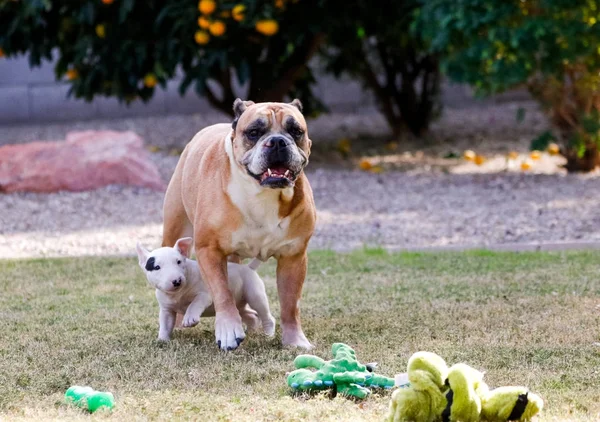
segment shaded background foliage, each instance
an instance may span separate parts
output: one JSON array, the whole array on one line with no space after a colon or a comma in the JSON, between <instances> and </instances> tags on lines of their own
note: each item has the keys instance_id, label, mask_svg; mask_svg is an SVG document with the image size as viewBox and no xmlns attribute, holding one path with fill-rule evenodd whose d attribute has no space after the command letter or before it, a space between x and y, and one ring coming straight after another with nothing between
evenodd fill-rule
<instances>
[{"instance_id":1,"label":"shaded background foliage","mask_svg":"<svg viewBox=\"0 0 600 422\"><path fill-rule=\"evenodd\" d=\"M543 135L537 139L536 148L556 137L564 143L562 153L567 157L569 170L590 170L600 164L598 149L600 142L598 119L600 102L600 3L594 0L421 0L412 32L430 41L430 49L441 57L442 70L451 79L472 85L481 96L505 91L518 86L525 86L547 113L555 128L552 136Z\"/></svg>"}]
</instances>

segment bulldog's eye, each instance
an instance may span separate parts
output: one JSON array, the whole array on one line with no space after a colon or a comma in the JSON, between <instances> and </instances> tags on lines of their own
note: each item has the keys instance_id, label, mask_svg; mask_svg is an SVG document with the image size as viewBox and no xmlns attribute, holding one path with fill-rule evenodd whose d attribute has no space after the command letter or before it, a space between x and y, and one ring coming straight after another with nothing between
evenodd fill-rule
<instances>
[{"instance_id":1,"label":"bulldog's eye","mask_svg":"<svg viewBox=\"0 0 600 422\"><path fill-rule=\"evenodd\" d=\"M181 260L177 260L177 264L180 265L181 264Z\"/></svg>"},{"instance_id":2,"label":"bulldog's eye","mask_svg":"<svg viewBox=\"0 0 600 422\"><path fill-rule=\"evenodd\" d=\"M256 141L260 138L262 134L261 133L258 129L252 129L246 133L246 135L249 140Z\"/></svg>"},{"instance_id":3,"label":"bulldog's eye","mask_svg":"<svg viewBox=\"0 0 600 422\"><path fill-rule=\"evenodd\" d=\"M160 265L159 267L158 265L154 267L154 270L160 270Z\"/></svg>"},{"instance_id":4,"label":"bulldog's eye","mask_svg":"<svg viewBox=\"0 0 600 422\"><path fill-rule=\"evenodd\" d=\"M298 138L302 136L304 133L305 132L301 129L296 127L294 127L290 129L289 132L294 138Z\"/></svg>"}]
</instances>

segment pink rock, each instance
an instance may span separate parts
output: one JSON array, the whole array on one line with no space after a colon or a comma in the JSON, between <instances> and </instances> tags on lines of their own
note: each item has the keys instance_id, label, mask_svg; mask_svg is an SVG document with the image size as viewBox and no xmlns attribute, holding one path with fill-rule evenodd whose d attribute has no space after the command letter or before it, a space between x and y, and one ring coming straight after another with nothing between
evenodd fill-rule
<instances>
[{"instance_id":1,"label":"pink rock","mask_svg":"<svg viewBox=\"0 0 600 422\"><path fill-rule=\"evenodd\" d=\"M143 147L143 140L133 132L99 131L68 132L65 141L49 142L37 142L0 146L0 192L9 193L19 191L39 192L74 191L90 190L112 184L140 186L163 191L165 186L155 165L150 159L150 155Z\"/></svg>"}]
</instances>

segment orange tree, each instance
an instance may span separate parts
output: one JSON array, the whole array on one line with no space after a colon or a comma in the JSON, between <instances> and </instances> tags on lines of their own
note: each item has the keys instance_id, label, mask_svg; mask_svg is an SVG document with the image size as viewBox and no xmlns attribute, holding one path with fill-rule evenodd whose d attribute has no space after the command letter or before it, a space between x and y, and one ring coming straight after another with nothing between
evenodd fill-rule
<instances>
[{"instance_id":1,"label":"orange tree","mask_svg":"<svg viewBox=\"0 0 600 422\"><path fill-rule=\"evenodd\" d=\"M234 1L196 0L72 0L61 1L39 0L16 1L0 0L0 57L28 53L30 66L39 66L43 60L58 57L55 69L56 76L71 81L71 95L91 101L97 95L116 97L127 102L139 99L146 101L151 98L157 85L163 86L181 70L183 76L179 91L184 92L191 86L215 107L231 115L234 98L238 95L258 101L282 101L287 95L301 98L308 112L318 110L323 105L312 95L311 85L314 81L308 62L324 41L323 29L327 22L323 9L324 0L273 0L269 1L243 0ZM244 87L241 93L233 85Z\"/></svg>"}]
</instances>

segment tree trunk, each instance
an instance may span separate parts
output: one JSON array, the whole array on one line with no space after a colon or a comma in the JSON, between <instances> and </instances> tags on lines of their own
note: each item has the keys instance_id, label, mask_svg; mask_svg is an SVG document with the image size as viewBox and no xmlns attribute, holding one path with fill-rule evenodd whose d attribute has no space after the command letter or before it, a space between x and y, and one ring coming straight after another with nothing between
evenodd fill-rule
<instances>
[{"instance_id":1,"label":"tree trunk","mask_svg":"<svg viewBox=\"0 0 600 422\"><path fill-rule=\"evenodd\" d=\"M567 162L564 167L569 172L588 172L593 171L596 167L600 166L600 153L596 144L588 144L582 157L579 157L578 152L571 147L560 153L566 158Z\"/></svg>"}]
</instances>

